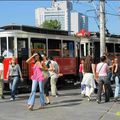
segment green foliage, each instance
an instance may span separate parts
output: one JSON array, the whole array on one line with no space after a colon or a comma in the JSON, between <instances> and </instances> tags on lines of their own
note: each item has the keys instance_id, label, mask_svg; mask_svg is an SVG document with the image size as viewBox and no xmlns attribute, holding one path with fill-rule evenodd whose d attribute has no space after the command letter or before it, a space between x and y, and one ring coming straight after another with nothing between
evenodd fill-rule
<instances>
[{"instance_id":1,"label":"green foliage","mask_svg":"<svg viewBox=\"0 0 120 120\"><path fill-rule=\"evenodd\" d=\"M59 30L61 29L61 23L59 21L55 20L45 20L42 25L42 28L54 29Z\"/></svg>"}]
</instances>

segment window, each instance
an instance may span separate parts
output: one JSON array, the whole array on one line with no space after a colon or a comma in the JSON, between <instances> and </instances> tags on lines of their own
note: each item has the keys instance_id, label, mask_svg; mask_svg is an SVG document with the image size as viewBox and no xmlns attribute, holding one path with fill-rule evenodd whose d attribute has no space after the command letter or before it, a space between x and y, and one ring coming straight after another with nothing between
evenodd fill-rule
<instances>
[{"instance_id":1,"label":"window","mask_svg":"<svg viewBox=\"0 0 120 120\"><path fill-rule=\"evenodd\" d=\"M120 56L120 44L115 44L115 52L116 56Z\"/></svg>"},{"instance_id":2,"label":"window","mask_svg":"<svg viewBox=\"0 0 120 120\"><path fill-rule=\"evenodd\" d=\"M1 37L1 55L5 57L7 57L7 54L5 56L5 50L6 52L7 53L6 49L7 51L7 42L6 37Z\"/></svg>"},{"instance_id":3,"label":"window","mask_svg":"<svg viewBox=\"0 0 120 120\"><path fill-rule=\"evenodd\" d=\"M32 50L31 48L31 54L34 54L32 53L37 52L41 54L45 54L46 52L46 39L40 38L31 38L31 46Z\"/></svg>"},{"instance_id":4,"label":"window","mask_svg":"<svg viewBox=\"0 0 120 120\"><path fill-rule=\"evenodd\" d=\"M14 54L14 37L8 37L8 43L7 42L7 38L6 37L2 37L1 40L1 55L5 57L12 57ZM8 44L8 48L7 49L7 44Z\"/></svg>"},{"instance_id":5,"label":"window","mask_svg":"<svg viewBox=\"0 0 120 120\"><path fill-rule=\"evenodd\" d=\"M115 52L120 52L120 44L115 44Z\"/></svg>"},{"instance_id":6,"label":"window","mask_svg":"<svg viewBox=\"0 0 120 120\"><path fill-rule=\"evenodd\" d=\"M81 57L84 57L84 44L81 44Z\"/></svg>"},{"instance_id":7,"label":"window","mask_svg":"<svg viewBox=\"0 0 120 120\"><path fill-rule=\"evenodd\" d=\"M72 41L63 41L63 57L74 57L74 42Z\"/></svg>"},{"instance_id":8,"label":"window","mask_svg":"<svg viewBox=\"0 0 120 120\"><path fill-rule=\"evenodd\" d=\"M17 38L17 42L18 52L18 57L20 58L24 58L28 57L28 38Z\"/></svg>"},{"instance_id":9,"label":"window","mask_svg":"<svg viewBox=\"0 0 120 120\"><path fill-rule=\"evenodd\" d=\"M48 42L48 56L52 56L53 57L57 56L61 56L61 40L57 40L56 38L56 40L52 39L49 39Z\"/></svg>"},{"instance_id":10,"label":"window","mask_svg":"<svg viewBox=\"0 0 120 120\"><path fill-rule=\"evenodd\" d=\"M114 53L114 44L112 43L106 43L107 51L107 52L111 53L109 52Z\"/></svg>"},{"instance_id":11,"label":"window","mask_svg":"<svg viewBox=\"0 0 120 120\"><path fill-rule=\"evenodd\" d=\"M9 53L9 57L13 56L14 54L14 37L8 37L8 49L10 50L7 50L11 53Z\"/></svg>"}]
</instances>

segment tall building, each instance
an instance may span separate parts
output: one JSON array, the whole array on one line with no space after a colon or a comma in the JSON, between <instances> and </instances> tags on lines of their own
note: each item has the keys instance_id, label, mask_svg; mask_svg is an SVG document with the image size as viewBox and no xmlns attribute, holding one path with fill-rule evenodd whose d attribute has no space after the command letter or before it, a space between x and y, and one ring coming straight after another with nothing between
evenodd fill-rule
<instances>
[{"instance_id":1,"label":"tall building","mask_svg":"<svg viewBox=\"0 0 120 120\"><path fill-rule=\"evenodd\" d=\"M82 14L81 16L82 18L82 29L84 29L88 30L88 17Z\"/></svg>"},{"instance_id":2,"label":"tall building","mask_svg":"<svg viewBox=\"0 0 120 120\"><path fill-rule=\"evenodd\" d=\"M76 11L73 11L72 4L70 1L70 0L63 1L59 1L53 0L52 3L51 7L49 8L37 8L35 11L35 25L38 27L40 27L45 20L58 20L61 24L61 28L62 30L73 31L70 33L75 33L79 31L83 28L87 30L88 30L88 18L82 14Z\"/></svg>"},{"instance_id":3,"label":"tall building","mask_svg":"<svg viewBox=\"0 0 120 120\"><path fill-rule=\"evenodd\" d=\"M70 12L72 9L72 4L69 0L67 1L59 1L57 2L53 1L52 3L52 7L50 8L37 8L35 11L35 20L36 26L40 27L42 23L46 20L58 20L61 24L61 28L62 30L66 30L70 31Z\"/></svg>"},{"instance_id":4,"label":"tall building","mask_svg":"<svg viewBox=\"0 0 120 120\"><path fill-rule=\"evenodd\" d=\"M82 29L88 30L88 17L84 15L83 14L76 11L71 11L71 30L72 34L74 34L78 32Z\"/></svg>"}]
</instances>

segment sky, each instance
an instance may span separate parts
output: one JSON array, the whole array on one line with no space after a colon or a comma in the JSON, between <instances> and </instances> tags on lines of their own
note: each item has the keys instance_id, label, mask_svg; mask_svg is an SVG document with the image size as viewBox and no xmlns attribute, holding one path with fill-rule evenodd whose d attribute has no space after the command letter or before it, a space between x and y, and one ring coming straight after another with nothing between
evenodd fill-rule
<instances>
[{"instance_id":1,"label":"sky","mask_svg":"<svg viewBox=\"0 0 120 120\"><path fill-rule=\"evenodd\" d=\"M13 23L21 25L30 25L35 26L35 9L41 7L50 7L51 5L51 0L23 0L19 1L15 0L12 1L8 0L0 0L0 26L8 25L9 24ZM99 9L99 2L95 0L92 3L87 0L79 0L79 2L76 1L78 0L71 0L73 4L73 9L77 11L86 15L88 15L89 21L89 31L91 31L95 32L99 31L99 27L98 29L99 23L99 18L96 18L98 13L100 12L94 13L96 12L92 9L96 9L96 11L98 7ZM120 1L118 0L107 0L106 5L106 13L110 13L108 14L106 14L106 26L110 33L113 34L120 34L120 11L119 9L120 5ZM111 14L113 15L110 15Z\"/></svg>"}]
</instances>

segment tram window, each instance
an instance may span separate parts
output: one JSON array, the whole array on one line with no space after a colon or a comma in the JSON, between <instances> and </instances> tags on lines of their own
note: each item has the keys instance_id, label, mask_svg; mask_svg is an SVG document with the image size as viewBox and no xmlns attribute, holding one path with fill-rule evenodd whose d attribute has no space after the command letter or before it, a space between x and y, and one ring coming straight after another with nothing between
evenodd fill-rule
<instances>
[{"instance_id":1,"label":"tram window","mask_svg":"<svg viewBox=\"0 0 120 120\"><path fill-rule=\"evenodd\" d=\"M109 53L114 53L114 44L112 43L106 43L107 51Z\"/></svg>"},{"instance_id":2,"label":"tram window","mask_svg":"<svg viewBox=\"0 0 120 120\"><path fill-rule=\"evenodd\" d=\"M28 41L27 43L28 39L29 38L17 38L17 42L18 52L18 57L20 58L24 57L24 58L28 56Z\"/></svg>"},{"instance_id":3,"label":"tram window","mask_svg":"<svg viewBox=\"0 0 120 120\"><path fill-rule=\"evenodd\" d=\"M61 40L58 40L48 39L48 56L52 56L53 57L57 56L61 56Z\"/></svg>"},{"instance_id":4,"label":"tram window","mask_svg":"<svg viewBox=\"0 0 120 120\"><path fill-rule=\"evenodd\" d=\"M94 47L93 54L95 58L99 58L100 54L100 43L98 42L94 42Z\"/></svg>"},{"instance_id":5,"label":"tram window","mask_svg":"<svg viewBox=\"0 0 120 120\"><path fill-rule=\"evenodd\" d=\"M89 51L88 47L88 43L86 43L86 55L88 55L88 51Z\"/></svg>"},{"instance_id":6,"label":"tram window","mask_svg":"<svg viewBox=\"0 0 120 120\"><path fill-rule=\"evenodd\" d=\"M6 37L2 37L1 40L1 55L5 57L8 57L4 55L5 50L7 50L7 42Z\"/></svg>"},{"instance_id":7,"label":"tram window","mask_svg":"<svg viewBox=\"0 0 120 120\"><path fill-rule=\"evenodd\" d=\"M81 44L81 57L84 57L84 44Z\"/></svg>"},{"instance_id":8,"label":"tram window","mask_svg":"<svg viewBox=\"0 0 120 120\"><path fill-rule=\"evenodd\" d=\"M6 37L2 37L4 38L1 38L1 52L2 56L7 57L12 57L14 53L14 37L8 37L8 50L7 47L7 42Z\"/></svg>"},{"instance_id":9,"label":"tram window","mask_svg":"<svg viewBox=\"0 0 120 120\"><path fill-rule=\"evenodd\" d=\"M119 56L120 54L120 44L115 44L115 51L117 56Z\"/></svg>"},{"instance_id":10,"label":"tram window","mask_svg":"<svg viewBox=\"0 0 120 120\"><path fill-rule=\"evenodd\" d=\"M74 57L74 42L72 41L63 41L63 57Z\"/></svg>"},{"instance_id":11,"label":"tram window","mask_svg":"<svg viewBox=\"0 0 120 120\"><path fill-rule=\"evenodd\" d=\"M46 52L45 48L46 50L46 39L40 38L31 38L31 46L32 50L31 48L31 54L33 54L35 52L39 52L41 54L45 54Z\"/></svg>"},{"instance_id":12,"label":"tram window","mask_svg":"<svg viewBox=\"0 0 120 120\"><path fill-rule=\"evenodd\" d=\"M8 50L9 52L8 56L10 57L14 55L14 37L8 37Z\"/></svg>"}]
</instances>

